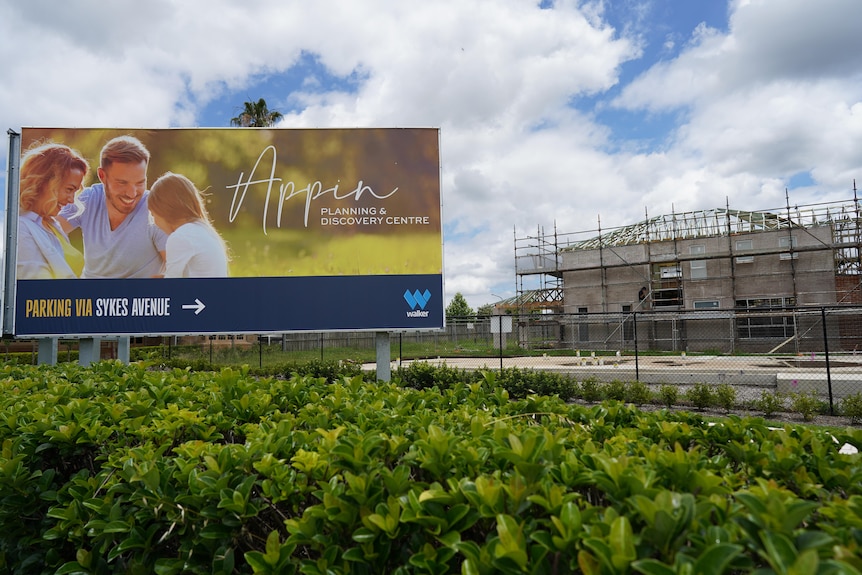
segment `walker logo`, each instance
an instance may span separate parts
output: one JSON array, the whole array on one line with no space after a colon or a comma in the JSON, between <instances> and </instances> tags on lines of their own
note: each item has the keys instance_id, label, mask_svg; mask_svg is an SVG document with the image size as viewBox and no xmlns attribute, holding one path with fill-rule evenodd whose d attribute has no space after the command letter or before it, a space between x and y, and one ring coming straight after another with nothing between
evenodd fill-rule
<instances>
[{"instance_id":1,"label":"walker logo","mask_svg":"<svg viewBox=\"0 0 862 575\"><path fill-rule=\"evenodd\" d=\"M424 310L432 294L426 289L423 294L417 290L411 293L410 290L405 291L404 296L405 301L410 305L411 311L407 312L407 317L429 317L429 312ZM418 307L421 309L416 309Z\"/></svg>"}]
</instances>

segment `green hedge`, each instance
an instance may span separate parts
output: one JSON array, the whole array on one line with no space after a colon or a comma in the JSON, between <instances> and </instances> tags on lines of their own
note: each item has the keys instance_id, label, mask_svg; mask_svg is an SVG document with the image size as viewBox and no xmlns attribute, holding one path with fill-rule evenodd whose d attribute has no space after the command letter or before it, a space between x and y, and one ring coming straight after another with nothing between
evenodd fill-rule
<instances>
[{"instance_id":1,"label":"green hedge","mask_svg":"<svg viewBox=\"0 0 862 575\"><path fill-rule=\"evenodd\" d=\"M444 385L410 384L370 382L357 375L330 380L323 376L256 377L247 369L202 373L100 363L86 369L70 364L54 367L4 366L0 373L0 570L11 573L270 573L274 574L565 573L609 574L736 573L860 573L862 566L862 458L838 451L846 443L862 448L862 431L850 428L837 434L795 425L772 431L762 420L731 418L711 426L694 413L646 412L617 401L586 407L531 393L535 387L560 385L538 378L523 387L523 398L514 398L489 371L461 382L450 372Z\"/></svg>"}]
</instances>

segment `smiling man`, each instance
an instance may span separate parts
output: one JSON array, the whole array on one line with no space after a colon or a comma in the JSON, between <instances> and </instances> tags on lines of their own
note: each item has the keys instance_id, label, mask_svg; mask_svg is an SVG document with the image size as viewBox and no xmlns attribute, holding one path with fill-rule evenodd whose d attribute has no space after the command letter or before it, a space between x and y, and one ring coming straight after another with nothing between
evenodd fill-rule
<instances>
[{"instance_id":1,"label":"smiling man","mask_svg":"<svg viewBox=\"0 0 862 575\"><path fill-rule=\"evenodd\" d=\"M128 278L157 277L163 273L166 235L150 221L147 206L147 171L150 155L145 146L136 138L129 136L120 136L109 141L101 150L98 174L100 182L82 191L78 198L85 208L81 212L72 204L61 211L59 220L67 233L81 227L84 247L84 269L81 278Z\"/></svg>"}]
</instances>

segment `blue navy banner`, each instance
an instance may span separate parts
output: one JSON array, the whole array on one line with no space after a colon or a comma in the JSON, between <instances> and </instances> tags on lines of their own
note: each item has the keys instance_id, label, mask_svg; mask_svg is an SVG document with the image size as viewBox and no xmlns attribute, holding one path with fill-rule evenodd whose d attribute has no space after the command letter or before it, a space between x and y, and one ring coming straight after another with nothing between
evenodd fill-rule
<instances>
[{"instance_id":1,"label":"blue navy banner","mask_svg":"<svg viewBox=\"0 0 862 575\"><path fill-rule=\"evenodd\" d=\"M78 336L95 335L243 333L380 329L385 330L441 329L443 314L443 288L440 274L423 275L233 278L180 279L22 280L18 282L16 313L16 336Z\"/></svg>"}]
</instances>

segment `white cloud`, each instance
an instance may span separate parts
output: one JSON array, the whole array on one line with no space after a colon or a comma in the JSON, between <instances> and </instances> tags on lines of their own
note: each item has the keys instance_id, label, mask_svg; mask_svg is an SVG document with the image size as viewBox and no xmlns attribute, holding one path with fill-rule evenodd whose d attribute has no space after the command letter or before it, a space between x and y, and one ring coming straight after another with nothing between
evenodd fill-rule
<instances>
[{"instance_id":1,"label":"white cloud","mask_svg":"<svg viewBox=\"0 0 862 575\"><path fill-rule=\"evenodd\" d=\"M701 24L693 31L687 48L676 59L659 63L625 88L617 103L626 107L657 109L689 105L696 106L699 102L721 99L740 91L747 92L775 82L819 82L830 77L842 80L859 77L862 72L858 55L862 49L862 38L855 23L862 17L862 4L854 0L828 0L816 3L805 0L755 0L742 3L731 13L729 33L725 34Z\"/></svg>"},{"instance_id":2,"label":"white cloud","mask_svg":"<svg viewBox=\"0 0 862 575\"><path fill-rule=\"evenodd\" d=\"M689 44L676 59L660 62L624 88L614 104L631 110L660 111L685 110L686 123L679 125L666 154L674 163L647 162L660 173L669 167L672 173L649 186L653 199L664 193L689 209L709 206L702 203L712 196L714 204L727 198L738 206L755 209L785 204L784 190L790 175L809 171L819 186L818 197L846 198L862 164L859 153L862 148L858 111L862 97L862 63L859 59L862 41L854 23L862 19L862 4L851 0L830 0L814 3L803 0L753 0L733 3L727 34L701 25L692 34Z\"/></svg>"},{"instance_id":3,"label":"white cloud","mask_svg":"<svg viewBox=\"0 0 862 575\"><path fill-rule=\"evenodd\" d=\"M862 165L862 37L856 29L862 15L859 0L732 0L726 32L703 24L694 29L675 28L671 12L657 13L660 3L631 1L614 7L627 12L625 21L613 23L605 3L559 0L551 10L523 0L360 1L218 0L96 1L0 0L0 122L11 128L30 125L158 127L201 123L198 106L236 91L240 100L258 97L252 84L267 75L284 73L306 55L323 66L275 101L290 104L283 126L440 126L444 219L454 238L445 242L447 298L461 290L474 308L514 283L513 231L527 234L539 227L571 232L622 225L661 213L724 206L755 209L782 205L789 176L805 171L813 175L817 197L845 197ZM613 126L600 124L596 114L614 107L628 111L627 119L665 111L678 122L659 148L620 139ZM660 29L656 61L642 62L649 27ZM633 81L620 87L622 66L646 68ZM350 89L328 89L326 77L351 78Z\"/></svg>"},{"instance_id":4,"label":"white cloud","mask_svg":"<svg viewBox=\"0 0 862 575\"><path fill-rule=\"evenodd\" d=\"M579 12L567 6L555 11L542 10L525 3L480 1L461 3L404 3L398 10L375 17L373 28L357 30L360 46L321 45L320 61L338 73L346 74L359 65L369 76L354 99L352 112L359 123L371 121L394 124L431 124L446 127L507 126L521 130L560 108L575 94L605 90L615 82L614 70L626 58L630 48L625 42L613 40L609 28L593 29ZM302 124L310 118L321 121L320 108L329 108L331 95L307 95L308 108L287 123ZM345 52L357 55L351 67L344 65ZM339 106L339 115L348 111Z\"/></svg>"}]
</instances>

